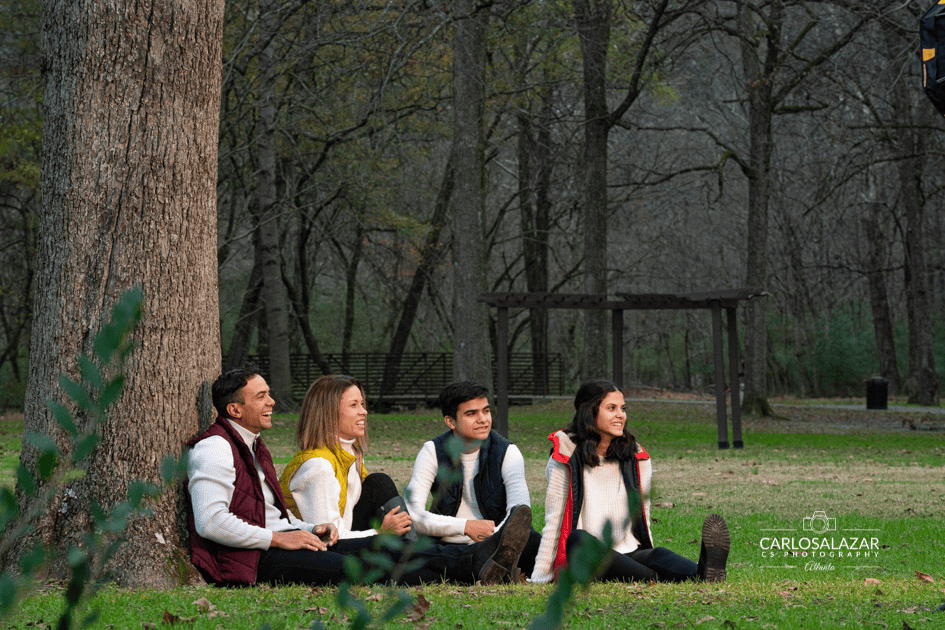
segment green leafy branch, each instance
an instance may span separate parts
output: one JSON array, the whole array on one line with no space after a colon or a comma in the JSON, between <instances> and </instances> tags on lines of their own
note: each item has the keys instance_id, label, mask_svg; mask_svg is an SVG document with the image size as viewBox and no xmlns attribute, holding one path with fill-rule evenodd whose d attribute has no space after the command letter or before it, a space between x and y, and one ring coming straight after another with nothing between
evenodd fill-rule
<instances>
[{"instance_id":1,"label":"green leafy branch","mask_svg":"<svg viewBox=\"0 0 945 630\"><path fill-rule=\"evenodd\" d=\"M61 492L69 492L68 486L86 476L85 465L101 439L101 428L107 417L107 410L121 397L126 381L125 366L135 347L132 336L141 320L143 296L140 287L125 292L114 306L109 320L96 335L93 344L93 356L81 355L78 361L81 380L77 382L64 376L59 379L61 389L77 410L83 412L82 429L66 405L53 400L46 402L65 438L65 445L62 449L53 438L41 433L27 432L23 438L39 451L34 471L21 463L17 470L17 484L28 505L25 512L13 492L7 489L0 490L0 528L4 532L0 547L0 557L5 557L17 542L21 540ZM134 481L129 484L125 499L107 511L97 504L90 506L90 527L81 534L81 544L69 546L67 560L70 570L68 586L64 592L65 607L56 627L64 630L74 627L80 607L96 589L98 578L123 541L121 535L133 515L146 513L145 502L161 493L161 486L141 481ZM17 570L7 569L0 574L0 620L10 614L20 598L31 589L33 579L50 559L51 549L37 541L29 551L21 556ZM162 464L161 477L167 485L180 477L186 466L186 460L167 457ZM94 622L98 615L93 611L80 621L83 628Z\"/></svg>"}]
</instances>

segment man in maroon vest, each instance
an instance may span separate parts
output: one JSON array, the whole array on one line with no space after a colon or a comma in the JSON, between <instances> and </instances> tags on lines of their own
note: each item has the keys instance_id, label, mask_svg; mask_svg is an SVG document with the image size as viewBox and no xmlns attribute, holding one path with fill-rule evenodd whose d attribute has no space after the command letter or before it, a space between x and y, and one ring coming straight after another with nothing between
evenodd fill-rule
<instances>
[{"instance_id":1,"label":"man in maroon vest","mask_svg":"<svg viewBox=\"0 0 945 630\"><path fill-rule=\"evenodd\" d=\"M295 582L326 585L346 580L343 556L376 547L377 542L373 537L339 541L336 529L330 524L313 525L300 520L287 511L270 454L258 434L270 426L274 402L266 381L252 368L242 368L222 374L212 385L213 404L220 416L207 431L190 441L187 488L188 495L191 560L208 581L219 584L253 584L259 581L274 583ZM520 554L528 533L506 528L478 545L464 546L436 545L413 553L412 558L422 561L422 567L404 572L398 580L405 584L436 581L445 577L453 581L495 583L503 579Z\"/></svg>"}]
</instances>

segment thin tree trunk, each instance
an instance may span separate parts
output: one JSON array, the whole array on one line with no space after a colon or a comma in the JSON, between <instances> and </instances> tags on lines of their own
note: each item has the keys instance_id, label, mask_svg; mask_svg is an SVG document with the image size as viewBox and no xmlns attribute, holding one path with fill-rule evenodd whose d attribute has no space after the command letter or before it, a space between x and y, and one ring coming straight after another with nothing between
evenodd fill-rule
<instances>
[{"instance_id":1,"label":"thin tree trunk","mask_svg":"<svg viewBox=\"0 0 945 630\"><path fill-rule=\"evenodd\" d=\"M763 64L759 67L756 47L750 40L742 39L742 62L748 97L749 149L747 174L748 184L747 254L746 261L746 286L763 288L767 286L767 267L768 207L771 182L772 124L772 83L769 79L777 61L779 29L775 28L767 36L767 50ZM767 370L767 304L765 300L749 300L746 305L745 354L745 390L742 408L747 412L765 416L773 415L767 396L766 380ZM739 5L739 32L752 33L751 19L745 6ZM777 28L781 23L783 6L776 0L768 23Z\"/></svg>"},{"instance_id":2,"label":"thin tree trunk","mask_svg":"<svg viewBox=\"0 0 945 630\"><path fill-rule=\"evenodd\" d=\"M403 354L406 348L423 293L431 277L432 272L440 258L441 252L439 238L447 219L447 213L454 186L454 171L451 158L447 164L425 242L420 254L420 260L403 303L400 316L388 352L381 392L381 397L394 392Z\"/></svg>"},{"instance_id":3,"label":"thin tree trunk","mask_svg":"<svg viewBox=\"0 0 945 630\"><path fill-rule=\"evenodd\" d=\"M484 236L485 189L484 149L485 61L488 9L480 6L473 0L458 0L453 6L455 27L453 88L454 122L453 155L455 170L452 223L454 274L453 320L453 378L459 380L472 380L492 385L491 352L487 306L476 300L487 288Z\"/></svg>"},{"instance_id":4,"label":"thin tree trunk","mask_svg":"<svg viewBox=\"0 0 945 630\"><path fill-rule=\"evenodd\" d=\"M257 319L257 312L262 285L262 276L258 256L254 256L254 263L235 324L230 344L223 367L224 372L241 367L246 361L252 335Z\"/></svg>"},{"instance_id":5,"label":"thin tree trunk","mask_svg":"<svg viewBox=\"0 0 945 630\"><path fill-rule=\"evenodd\" d=\"M886 234L880 227L880 204L872 203L868 215L864 220L864 227L867 237L869 252L869 267L867 272L869 295L873 321L876 349L882 377L888 382L888 391L891 396L897 394L901 388L900 377L895 350L894 333L886 283L886 261L887 257Z\"/></svg>"},{"instance_id":6,"label":"thin tree trunk","mask_svg":"<svg viewBox=\"0 0 945 630\"><path fill-rule=\"evenodd\" d=\"M607 187L608 136L610 125L606 94L606 68L612 11L611 0L572 0L582 53L584 92L584 199L583 203L584 239L584 285L586 293L607 295L607 222L608 210ZM582 373L585 378L600 377L607 373L608 330L606 310L584 310L584 352Z\"/></svg>"},{"instance_id":7,"label":"thin tree trunk","mask_svg":"<svg viewBox=\"0 0 945 630\"><path fill-rule=\"evenodd\" d=\"M931 406L938 406L938 379L935 368L932 322L932 290L930 284L928 233L928 219L921 189L926 151L923 130L931 121L922 113L928 111L927 103L918 92L914 94L902 88L891 90L894 118L903 127L896 136L895 145L899 190L905 218L905 289L909 330L909 375L905 384L910 403ZM893 27L883 29L889 58L895 60L900 50L906 50L912 36L909 32ZM917 107L914 99L921 99L925 108Z\"/></svg>"},{"instance_id":8,"label":"thin tree trunk","mask_svg":"<svg viewBox=\"0 0 945 630\"><path fill-rule=\"evenodd\" d=\"M280 238L276 176L275 138L278 112L276 88L277 70L271 41L261 50L259 66L258 124L255 141L258 157L257 190L258 242L262 273L261 297L265 308L269 367L269 381L278 410L287 411L295 408L292 386L290 359L290 342L285 292L282 277L282 263L279 249ZM262 18L261 37L267 37L274 32L275 4L261 7Z\"/></svg>"}]
</instances>

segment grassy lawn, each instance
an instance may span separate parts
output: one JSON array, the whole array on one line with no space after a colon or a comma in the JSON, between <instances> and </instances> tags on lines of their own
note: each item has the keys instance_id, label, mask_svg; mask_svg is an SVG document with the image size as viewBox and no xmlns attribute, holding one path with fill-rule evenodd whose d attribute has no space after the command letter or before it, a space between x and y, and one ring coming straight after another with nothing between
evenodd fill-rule
<instances>
[{"instance_id":1,"label":"grassy lawn","mask_svg":"<svg viewBox=\"0 0 945 630\"><path fill-rule=\"evenodd\" d=\"M822 409L806 401L778 406L779 419L744 419L745 449L717 450L714 405L639 401L630 403L630 426L654 460L653 526L655 543L696 559L700 526L707 512L724 515L733 534L727 583L719 584L596 584L576 592L565 625L570 628L945 628L945 612L935 610L945 599L945 416L916 416L893 406L889 411ZM228 589L187 587L161 592L106 587L92 602L99 628L149 628L171 623L191 628L308 628L315 619L332 628L347 624L354 615L336 603L337 589L296 587ZM493 587L429 586L405 590L422 605L389 623L386 627L449 628L525 628L541 613L554 586L526 584ZM401 487L408 481L413 460L422 443L445 429L435 412L422 412L369 416L369 471L387 471ZM543 524L544 472L549 445L546 435L569 422L570 404L561 401L511 409L509 434L524 452L537 529ZM52 627L60 610L61 588L49 585L21 604L15 617L0 622L0 627ZM294 453L294 417L283 416L265 436L280 470ZM12 480L22 423L6 417L0 424L0 475ZM379 587L355 589L370 610L382 611L391 592ZM827 539L835 549L813 550ZM800 549L797 556L781 547L792 545ZM828 521L809 518L821 510Z\"/></svg>"}]
</instances>

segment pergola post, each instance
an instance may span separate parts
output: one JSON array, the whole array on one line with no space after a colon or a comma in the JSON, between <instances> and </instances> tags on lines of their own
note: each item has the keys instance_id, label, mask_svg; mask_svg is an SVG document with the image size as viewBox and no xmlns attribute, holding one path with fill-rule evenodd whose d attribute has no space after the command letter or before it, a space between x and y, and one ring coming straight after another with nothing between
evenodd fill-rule
<instances>
[{"instance_id":1,"label":"pergola post","mask_svg":"<svg viewBox=\"0 0 945 630\"><path fill-rule=\"evenodd\" d=\"M714 374L716 401L718 444L720 450L729 448L726 411L723 344L722 336L721 306L719 301L712 301L711 306L714 366Z\"/></svg>"},{"instance_id":2,"label":"pergola post","mask_svg":"<svg viewBox=\"0 0 945 630\"><path fill-rule=\"evenodd\" d=\"M508 437L509 383L509 320L507 307L498 307L497 314L496 338L497 342L496 364L496 385L494 401L495 409L493 428L504 437Z\"/></svg>"},{"instance_id":3,"label":"pergola post","mask_svg":"<svg viewBox=\"0 0 945 630\"><path fill-rule=\"evenodd\" d=\"M741 401L741 391L739 377L740 360L739 355L739 344L737 328L736 307L726 307L728 332L729 368L730 378L732 430L733 447L737 449L744 446L742 438L740 409Z\"/></svg>"}]
</instances>

